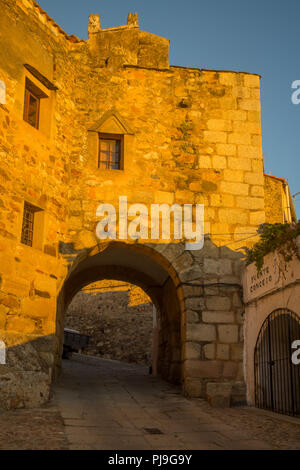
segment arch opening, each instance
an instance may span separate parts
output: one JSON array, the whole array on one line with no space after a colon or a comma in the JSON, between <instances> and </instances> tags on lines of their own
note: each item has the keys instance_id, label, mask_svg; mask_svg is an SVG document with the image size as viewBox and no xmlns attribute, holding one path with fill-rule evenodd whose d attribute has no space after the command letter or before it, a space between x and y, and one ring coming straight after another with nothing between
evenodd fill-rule
<instances>
[{"instance_id":1,"label":"arch opening","mask_svg":"<svg viewBox=\"0 0 300 470\"><path fill-rule=\"evenodd\" d=\"M140 287L150 298L158 313L157 350L157 374L170 382L178 384L182 383L182 342L183 314L178 293L179 282L174 271L167 261L153 249L139 245L130 245L118 242L111 242L101 247L100 251L98 247L79 257L73 262L58 298L56 324L56 342L54 379L58 376L61 366L61 360L63 340L64 318L67 309L75 295L82 289L92 283L105 280L114 280L133 284Z\"/></svg>"},{"instance_id":2,"label":"arch opening","mask_svg":"<svg viewBox=\"0 0 300 470\"><path fill-rule=\"evenodd\" d=\"M69 305L65 315L64 329L78 331L82 336L74 335L70 332L66 335L63 358L72 358L72 342L74 342L73 350L91 356L145 366L145 370L156 375L157 337L159 320L157 311L149 297L142 289L135 285L113 280L105 280L88 285L76 294ZM75 339L81 339L76 346Z\"/></svg>"}]
</instances>

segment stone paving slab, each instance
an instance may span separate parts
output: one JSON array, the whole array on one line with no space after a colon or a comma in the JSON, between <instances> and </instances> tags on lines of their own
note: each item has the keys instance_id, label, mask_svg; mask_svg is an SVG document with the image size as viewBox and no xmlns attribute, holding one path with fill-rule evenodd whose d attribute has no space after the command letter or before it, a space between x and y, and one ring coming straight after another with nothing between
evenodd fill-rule
<instances>
[{"instance_id":1,"label":"stone paving slab","mask_svg":"<svg viewBox=\"0 0 300 470\"><path fill-rule=\"evenodd\" d=\"M188 399L182 396L180 388L148 375L148 370L140 366L123 364L116 361L97 359L86 356L75 355L71 361L64 361L61 379L54 389L54 397L51 403L39 409L0 412L0 449L58 449L107 450L207 450L300 449L300 420L284 419L273 413L266 413L247 407L242 407L223 409L211 408L207 402L197 399ZM151 430L159 433L151 435Z\"/></svg>"},{"instance_id":2,"label":"stone paving slab","mask_svg":"<svg viewBox=\"0 0 300 470\"><path fill-rule=\"evenodd\" d=\"M39 450L43 449L56 450L65 450L69 448L69 443L66 436L63 420L57 408L51 404L42 408L25 410L23 409L12 411L6 411L0 412L0 450Z\"/></svg>"},{"instance_id":3,"label":"stone paving slab","mask_svg":"<svg viewBox=\"0 0 300 470\"><path fill-rule=\"evenodd\" d=\"M230 419L227 423L215 417L214 410L208 404L198 400L189 400L182 396L180 388L148 375L148 370L143 367L98 359L91 362L88 357L75 356L72 361L65 361L65 368L60 381L55 390L55 399L65 421L67 435L72 448L76 441L77 448L88 445L89 435L91 445L100 448L124 450L123 449L196 449L268 449L273 448L272 444L248 432L243 423L238 430L231 426ZM71 408L78 400L77 408L85 410L85 418L80 420L80 428L66 417L66 410L70 413ZM161 434L150 434L145 428L154 428ZM80 396L74 386L76 377L81 379L77 382ZM114 420L114 425L108 425L110 419ZM105 403L101 401L101 397L105 397ZM103 419L106 425L100 425ZM116 427L116 421L122 428ZM99 425L94 426L98 419ZM89 431L84 433L84 428Z\"/></svg>"}]
</instances>

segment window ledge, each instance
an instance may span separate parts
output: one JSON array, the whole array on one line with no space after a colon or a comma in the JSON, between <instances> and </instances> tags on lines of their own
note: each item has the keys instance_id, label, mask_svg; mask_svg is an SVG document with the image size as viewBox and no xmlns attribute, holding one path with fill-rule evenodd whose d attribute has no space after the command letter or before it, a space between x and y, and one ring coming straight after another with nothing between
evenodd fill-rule
<instances>
[{"instance_id":1,"label":"window ledge","mask_svg":"<svg viewBox=\"0 0 300 470\"><path fill-rule=\"evenodd\" d=\"M49 257L54 258L58 258L58 256L57 252L55 256L51 254L45 252L44 249L44 245L43 248L38 248L27 245L23 243L18 243L18 247L23 248L24 248L27 250L34 250L34 252L35 252L41 255L41 254L46 256Z\"/></svg>"}]
</instances>

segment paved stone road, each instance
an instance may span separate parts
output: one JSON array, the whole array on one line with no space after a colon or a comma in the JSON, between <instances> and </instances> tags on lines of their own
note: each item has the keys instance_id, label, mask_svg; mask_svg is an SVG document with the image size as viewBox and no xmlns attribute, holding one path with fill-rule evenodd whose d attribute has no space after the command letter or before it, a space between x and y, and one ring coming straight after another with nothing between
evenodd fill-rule
<instances>
[{"instance_id":1,"label":"paved stone road","mask_svg":"<svg viewBox=\"0 0 300 470\"><path fill-rule=\"evenodd\" d=\"M169 450L212 449L300 449L300 420L286 417L248 407L240 407L225 409L212 408L203 400L188 400L182 396L179 389L149 375L144 367L86 356L74 355L72 360L64 362L62 375L59 383L55 386L53 400L45 406L37 409L0 412L0 449L105 449L109 450L140 449ZM160 434L148 433L155 428Z\"/></svg>"},{"instance_id":2,"label":"paved stone road","mask_svg":"<svg viewBox=\"0 0 300 470\"><path fill-rule=\"evenodd\" d=\"M244 431L242 425L238 430L219 420L201 408L197 400L188 400L181 395L179 389L157 378L149 376L145 367L78 355L70 361L64 361L64 371L59 383L55 389L55 400L64 420L66 433L71 449L115 449L119 450L132 449L208 449L270 449L272 446Z\"/></svg>"},{"instance_id":3,"label":"paved stone road","mask_svg":"<svg viewBox=\"0 0 300 470\"><path fill-rule=\"evenodd\" d=\"M0 450L66 450L70 447L65 432L65 428L62 417L56 407L51 403L41 408L31 409L20 409L12 411L8 411L0 412Z\"/></svg>"}]
</instances>

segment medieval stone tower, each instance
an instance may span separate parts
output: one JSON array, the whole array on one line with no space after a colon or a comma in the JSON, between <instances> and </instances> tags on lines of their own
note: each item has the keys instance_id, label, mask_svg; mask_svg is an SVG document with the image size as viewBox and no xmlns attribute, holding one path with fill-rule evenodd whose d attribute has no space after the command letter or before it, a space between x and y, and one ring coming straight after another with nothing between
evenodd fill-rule
<instances>
[{"instance_id":1,"label":"medieval stone tower","mask_svg":"<svg viewBox=\"0 0 300 470\"><path fill-rule=\"evenodd\" d=\"M6 364L0 365L0 401L4 407L33 406L48 399L51 382L59 373L62 344L63 315L72 297L85 285L103 279L114 279L131 282L143 287L157 308L159 326L158 371L166 379L182 384L186 395L205 397L216 403L225 398L233 403L244 399L243 364L243 312L240 274L243 263L240 248L254 242L257 228L265 219L264 184L260 115L260 77L255 74L169 66L169 40L139 30L137 14L129 14L127 25L102 30L99 15L91 15L89 22L89 39L85 41L68 35L32 0L2 0L0 6L0 79L6 90L5 99L0 108L0 335L6 346ZM205 204L205 244L202 250L187 251L183 240L159 241L137 240L99 240L96 236L96 209L100 203L118 204L119 196L127 195L128 203Z\"/></svg>"}]
</instances>

